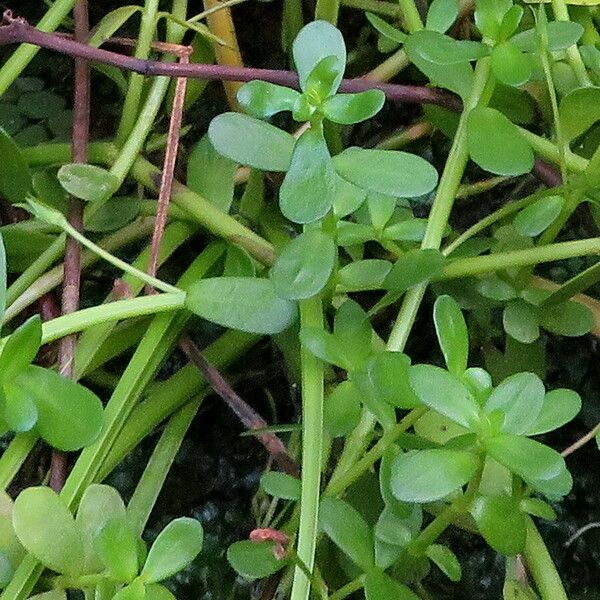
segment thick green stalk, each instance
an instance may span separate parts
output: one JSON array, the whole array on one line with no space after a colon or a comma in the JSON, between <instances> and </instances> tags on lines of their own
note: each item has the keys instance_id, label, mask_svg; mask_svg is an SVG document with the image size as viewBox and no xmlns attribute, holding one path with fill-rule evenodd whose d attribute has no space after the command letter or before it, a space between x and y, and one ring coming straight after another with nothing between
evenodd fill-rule
<instances>
[{"instance_id":1,"label":"thick green stalk","mask_svg":"<svg viewBox=\"0 0 600 600\"><path fill-rule=\"evenodd\" d=\"M584 291L593 285L600 281L600 262L599 262L579 273L564 283L542 302L541 306L554 306L571 298L575 295Z\"/></svg>"},{"instance_id":2,"label":"thick green stalk","mask_svg":"<svg viewBox=\"0 0 600 600\"><path fill-rule=\"evenodd\" d=\"M561 152L557 145L549 140L531 132L524 128L519 128L520 133L528 142L536 154L556 165L560 165L561 159ZM583 173L586 169L588 165L588 160L574 153L567 148L564 153L564 159L569 170L576 173Z\"/></svg>"},{"instance_id":3,"label":"thick green stalk","mask_svg":"<svg viewBox=\"0 0 600 600\"><path fill-rule=\"evenodd\" d=\"M127 514L129 522L134 528L137 535L141 535L145 528L146 524L178 451L202 401L202 396L182 407L170 418L161 435L127 506Z\"/></svg>"},{"instance_id":4,"label":"thick green stalk","mask_svg":"<svg viewBox=\"0 0 600 600\"><path fill-rule=\"evenodd\" d=\"M128 88L123 107L121 118L117 132L116 141L117 145L121 146L129 136L137 119L139 107L141 103L145 78L142 74L132 73L130 76ZM156 28L159 4L159 0L146 0L143 10L134 56L140 59L148 59Z\"/></svg>"},{"instance_id":5,"label":"thick green stalk","mask_svg":"<svg viewBox=\"0 0 600 600\"><path fill-rule=\"evenodd\" d=\"M421 30L424 26L418 9L414 0L398 0L404 22L407 30L411 33Z\"/></svg>"},{"instance_id":6,"label":"thick green stalk","mask_svg":"<svg viewBox=\"0 0 600 600\"><path fill-rule=\"evenodd\" d=\"M115 321L157 313L174 311L183 308L185 300L185 292L167 293L128 299L103 304L80 310L76 312L61 316L46 322L42 326L42 343L46 344L66 336L86 329L97 324L109 321Z\"/></svg>"},{"instance_id":7,"label":"thick green stalk","mask_svg":"<svg viewBox=\"0 0 600 600\"><path fill-rule=\"evenodd\" d=\"M532 520L529 518L525 548L523 553L527 567L533 578L542 600L568 600L568 598L559 574L542 538Z\"/></svg>"},{"instance_id":8,"label":"thick green stalk","mask_svg":"<svg viewBox=\"0 0 600 600\"><path fill-rule=\"evenodd\" d=\"M333 25L337 25L340 4L340 0L316 0L315 19L325 20Z\"/></svg>"},{"instance_id":9,"label":"thick green stalk","mask_svg":"<svg viewBox=\"0 0 600 600\"><path fill-rule=\"evenodd\" d=\"M39 47L27 44L21 44L18 48L3 65L0 71L0 95L4 94L13 82L19 77L30 62L40 49ZM35 27L44 32L51 32L57 29L60 24L71 11L76 0L56 0ZM15 8L19 7L15 4Z\"/></svg>"},{"instance_id":10,"label":"thick green stalk","mask_svg":"<svg viewBox=\"0 0 600 600\"><path fill-rule=\"evenodd\" d=\"M302 440L302 488L300 504L300 521L298 533L297 555L311 573L313 572L318 526L318 517L323 449L323 410L324 388L324 368L321 360L315 357L309 350L301 348L302 376L303 435ZM300 312L301 328L312 327L323 328L322 302L320 295L300 302ZM296 566L290 600L308 600L310 593L311 581L301 569Z\"/></svg>"},{"instance_id":11,"label":"thick green stalk","mask_svg":"<svg viewBox=\"0 0 600 600\"><path fill-rule=\"evenodd\" d=\"M450 262L443 270L439 279L450 279L478 275L514 267L533 265L540 263L549 262L587 255L600 254L600 237L552 244L521 250L460 259Z\"/></svg>"},{"instance_id":12,"label":"thick green stalk","mask_svg":"<svg viewBox=\"0 0 600 600\"><path fill-rule=\"evenodd\" d=\"M385 16L394 17L399 17L402 12L400 7L396 3L379 0L341 0L341 5Z\"/></svg>"}]
</instances>

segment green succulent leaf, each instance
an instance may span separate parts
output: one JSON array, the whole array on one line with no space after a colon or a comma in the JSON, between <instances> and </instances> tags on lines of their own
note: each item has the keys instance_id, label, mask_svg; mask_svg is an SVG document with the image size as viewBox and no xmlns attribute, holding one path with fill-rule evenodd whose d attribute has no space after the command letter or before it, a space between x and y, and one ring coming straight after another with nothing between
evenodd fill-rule
<instances>
[{"instance_id":1,"label":"green succulent leaf","mask_svg":"<svg viewBox=\"0 0 600 600\"><path fill-rule=\"evenodd\" d=\"M39 315L35 315L20 326L8 337L0 355L0 381L5 382L14 382L15 377L33 362L41 345L42 331L41 320Z\"/></svg>"},{"instance_id":2,"label":"green succulent leaf","mask_svg":"<svg viewBox=\"0 0 600 600\"><path fill-rule=\"evenodd\" d=\"M358 93L350 94L337 94L328 98L322 105L322 109L326 118L336 123L343 124L354 124L367 120L377 114L381 109L385 102L385 94L380 90L374 89Z\"/></svg>"},{"instance_id":3,"label":"green succulent leaf","mask_svg":"<svg viewBox=\"0 0 600 600\"><path fill-rule=\"evenodd\" d=\"M51 445L59 450L68 451L78 450L92 443L99 436L103 423L103 412L101 400L91 391L79 384L60 375L55 371L31 365L24 370L16 377L17 385L34 401L38 414L36 429L39 435Z\"/></svg>"},{"instance_id":4,"label":"green succulent leaf","mask_svg":"<svg viewBox=\"0 0 600 600\"><path fill-rule=\"evenodd\" d=\"M280 254L270 272L270 278L273 283L275 291L280 297L292 300L304 299L314 296L325 287L334 269L336 258L336 246L334 241L331 237L319 230L310 230L301 234L289 243Z\"/></svg>"},{"instance_id":5,"label":"green succulent leaf","mask_svg":"<svg viewBox=\"0 0 600 600\"><path fill-rule=\"evenodd\" d=\"M550 21L546 25L548 45L547 49L551 52L564 50L573 45L578 41L583 34L584 29L579 23L572 21ZM524 52L533 53L538 51L537 33L535 27L519 33L512 37L511 42L517 46Z\"/></svg>"},{"instance_id":6,"label":"green succulent leaf","mask_svg":"<svg viewBox=\"0 0 600 600\"><path fill-rule=\"evenodd\" d=\"M514 5L505 13L500 24L498 35L498 40L502 42L510 38L518 28L524 13L524 8L518 5Z\"/></svg>"},{"instance_id":7,"label":"green succulent leaf","mask_svg":"<svg viewBox=\"0 0 600 600\"><path fill-rule=\"evenodd\" d=\"M403 292L415 285L434 278L442 272L445 262L445 258L438 250L430 249L414 249L406 252L397 259L384 282L384 289L399 292Z\"/></svg>"},{"instance_id":8,"label":"green succulent leaf","mask_svg":"<svg viewBox=\"0 0 600 600\"><path fill-rule=\"evenodd\" d=\"M524 433L527 435L538 435L552 431L561 427L572 420L580 412L582 404L581 397L573 390L561 388L548 392L544 397L540 412L535 420Z\"/></svg>"},{"instance_id":9,"label":"green succulent leaf","mask_svg":"<svg viewBox=\"0 0 600 600\"><path fill-rule=\"evenodd\" d=\"M462 312L459 305L451 296L443 295L436 300L434 307L434 320L437 337L445 359L448 370L456 376L461 376L467 368L469 347L469 340L467 326Z\"/></svg>"},{"instance_id":10,"label":"green succulent leaf","mask_svg":"<svg viewBox=\"0 0 600 600\"><path fill-rule=\"evenodd\" d=\"M233 200L234 190L234 180L237 167L237 163L229 158L218 153L214 148L206 134L192 150L189 157L187 169L187 186L204 197L223 212L228 213Z\"/></svg>"},{"instance_id":11,"label":"green succulent leaf","mask_svg":"<svg viewBox=\"0 0 600 600\"><path fill-rule=\"evenodd\" d=\"M25 201L32 188L32 176L27 163L21 152L19 147L4 129L0 126L0 193L5 199L14 204L21 203Z\"/></svg>"},{"instance_id":12,"label":"green succulent leaf","mask_svg":"<svg viewBox=\"0 0 600 600\"><path fill-rule=\"evenodd\" d=\"M420 218L409 218L409 219L392 224L386 227L383 232L383 238L387 240L395 240L405 242L421 242L425 234L427 227L427 220Z\"/></svg>"},{"instance_id":13,"label":"green succulent leaf","mask_svg":"<svg viewBox=\"0 0 600 600\"><path fill-rule=\"evenodd\" d=\"M100 167L89 164L77 164L73 163L62 166L59 170L57 176L61 185L68 193L77 198L90 202L100 202L107 199L116 191L119 186L119 179L109 171Z\"/></svg>"},{"instance_id":14,"label":"green succulent leaf","mask_svg":"<svg viewBox=\"0 0 600 600\"><path fill-rule=\"evenodd\" d=\"M409 375L410 384L417 397L427 406L464 427L469 428L479 420L479 407L473 396L460 379L440 367L424 364L420 364L411 367Z\"/></svg>"},{"instance_id":15,"label":"green succulent leaf","mask_svg":"<svg viewBox=\"0 0 600 600\"><path fill-rule=\"evenodd\" d=\"M424 503L439 500L458 490L472 478L477 470L479 463L477 456L469 452L456 450L438 449L414 451L399 455L393 463L391 485L394 496L399 500L406 502Z\"/></svg>"},{"instance_id":16,"label":"green succulent leaf","mask_svg":"<svg viewBox=\"0 0 600 600\"><path fill-rule=\"evenodd\" d=\"M553 306L545 307L541 307L539 311L539 323L541 327L555 334L570 337L576 337L584 335L590 332L594 325L594 317L590 309L586 306L573 301L569 301Z\"/></svg>"},{"instance_id":17,"label":"green succulent leaf","mask_svg":"<svg viewBox=\"0 0 600 600\"><path fill-rule=\"evenodd\" d=\"M334 201L333 208L335 215L340 218L344 217L358 210L364 202L366 198L366 192L362 189L356 186L336 175L336 193Z\"/></svg>"},{"instance_id":18,"label":"green succulent leaf","mask_svg":"<svg viewBox=\"0 0 600 600\"><path fill-rule=\"evenodd\" d=\"M518 501L509 496L479 496L474 502L470 511L477 525L479 531L486 541L495 551L507 556L515 556L523 551L525 544L527 532L527 523L525 515L521 510Z\"/></svg>"},{"instance_id":19,"label":"green succulent leaf","mask_svg":"<svg viewBox=\"0 0 600 600\"><path fill-rule=\"evenodd\" d=\"M284 216L294 222L303 224L313 222L323 217L332 207L335 197L335 173L333 163L323 135L322 127L311 127L300 136L295 145L289 169L280 188L279 201L280 208Z\"/></svg>"},{"instance_id":20,"label":"green succulent leaf","mask_svg":"<svg viewBox=\"0 0 600 600\"><path fill-rule=\"evenodd\" d=\"M376 150L351 147L334 157L333 161L337 172L341 177L361 188L370 191L397 197L417 197L431 192L437 184L438 178L437 172L433 166L421 157L401 151Z\"/></svg>"},{"instance_id":21,"label":"green succulent leaf","mask_svg":"<svg viewBox=\"0 0 600 600\"><path fill-rule=\"evenodd\" d=\"M494 109L485 107L477 107L469 112L467 123L467 143L470 156L481 168L499 175L515 176L529 172L533 168L534 158L532 149L519 132L516 126L500 112ZM489 143L491 139L495 140L493 144Z\"/></svg>"},{"instance_id":22,"label":"green succulent leaf","mask_svg":"<svg viewBox=\"0 0 600 600\"><path fill-rule=\"evenodd\" d=\"M346 49L343 37L339 30L325 20L315 20L303 27L294 40L292 47L292 52L302 91L306 91L308 78L318 63L327 57L334 56L337 60L336 68L337 74L332 93L336 91L340 84L345 70L346 60Z\"/></svg>"},{"instance_id":23,"label":"green succulent leaf","mask_svg":"<svg viewBox=\"0 0 600 600\"><path fill-rule=\"evenodd\" d=\"M106 566L97 554L94 545L98 534L111 518L124 521L126 517L126 510L123 500L115 488L102 484L93 484L87 487L80 501L75 521L82 537L84 548L84 573L94 573L102 571Z\"/></svg>"},{"instance_id":24,"label":"green succulent leaf","mask_svg":"<svg viewBox=\"0 0 600 600\"><path fill-rule=\"evenodd\" d=\"M560 215L566 200L561 196L550 196L542 198L531 204L519 212L513 221L513 225L520 234L526 236L535 237L539 235L549 227L556 219Z\"/></svg>"},{"instance_id":25,"label":"green succulent leaf","mask_svg":"<svg viewBox=\"0 0 600 600\"><path fill-rule=\"evenodd\" d=\"M154 583L159 582L182 570L192 562L201 551L203 542L203 530L200 522L195 519L182 517L172 521L161 531L151 547L142 570L141 577L145 583Z\"/></svg>"},{"instance_id":26,"label":"green succulent leaf","mask_svg":"<svg viewBox=\"0 0 600 600\"><path fill-rule=\"evenodd\" d=\"M346 435L352 431L359 423L363 398L361 392L352 381L344 381L337 385L333 391L325 398L324 405L324 419L325 427L332 437L337 437Z\"/></svg>"},{"instance_id":27,"label":"green succulent leaf","mask_svg":"<svg viewBox=\"0 0 600 600\"><path fill-rule=\"evenodd\" d=\"M366 600L418 600L419 598L412 590L403 584L392 578L384 572L380 570L372 570L367 573L364 585Z\"/></svg>"},{"instance_id":28,"label":"green succulent leaf","mask_svg":"<svg viewBox=\"0 0 600 600\"><path fill-rule=\"evenodd\" d=\"M562 132L568 141L571 141L583 134L600 119L600 87L586 87L576 89L570 92L563 97L560 103L559 110L559 114Z\"/></svg>"},{"instance_id":29,"label":"green succulent leaf","mask_svg":"<svg viewBox=\"0 0 600 600\"><path fill-rule=\"evenodd\" d=\"M82 572L83 562L83 544L81 535L73 517L57 493L47 487L34 487L27 488L21 492L15 501L13 511L13 525L20 542L30 554L47 567L58 573L74 576L78 575Z\"/></svg>"},{"instance_id":30,"label":"green succulent leaf","mask_svg":"<svg viewBox=\"0 0 600 600\"><path fill-rule=\"evenodd\" d=\"M364 518L349 504L343 500L335 498L325 498L320 502L319 517L319 524L328 537L358 566L365 571L369 571L374 566L373 533Z\"/></svg>"},{"instance_id":31,"label":"green succulent leaf","mask_svg":"<svg viewBox=\"0 0 600 600\"><path fill-rule=\"evenodd\" d=\"M186 296L186 306L192 312L205 319L233 329L266 335L278 333L291 325L297 317L297 308L295 303L281 298L276 294L271 280L246 277L221 277L203 279L192 286Z\"/></svg>"},{"instance_id":32,"label":"green succulent leaf","mask_svg":"<svg viewBox=\"0 0 600 600\"><path fill-rule=\"evenodd\" d=\"M9 429L18 432L30 431L35 425L38 419L38 413L36 405L30 395L19 385L14 381L6 381L0 393L2 413L2 417Z\"/></svg>"},{"instance_id":33,"label":"green succulent leaf","mask_svg":"<svg viewBox=\"0 0 600 600\"><path fill-rule=\"evenodd\" d=\"M273 543L268 541L262 542L255 542L248 540L243 540L230 545L227 551L227 559L236 572L249 580L261 579L269 576L285 567L288 561L277 559L273 552Z\"/></svg>"},{"instance_id":34,"label":"green succulent leaf","mask_svg":"<svg viewBox=\"0 0 600 600\"><path fill-rule=\"evenodd\" d=\"M533 488L547 494L563 495L568 493L572 484L564 460L558 452L534 440L514 434L502 434L486 440L486 448L490 455L501 464L520 477Z\"/></svg>"},{"instance_id":35,"label":"green succulent leaf","mask_svg":"<svg viewBox=\"0 0 600 600\"><path fill-rule=\"evenodd\" d=\"M512 0L478 0L476 5L475 18L475 22L477 27L483 36L494 40L498 40L501 23L513 4Z\"/></svg>"},{"instance_id":36,"label":"green succulent leaf","mask_svg":"<svg viewBox=\"0 0 600 600\"><path fill-rule=\"evenodd\" d=\"M488 55L489 51L488 47L483 43L472 41L460 41L435 31L422 30L411 34L410 39L411 54L417 54L423 59L428 62L441 66L453 65L473 61Z\"/></svg>"},{"instance_id":37,"label":"green succulent leaf","mask_svg":"<svg viewBox=\"0 0 600 600\"><path fill-rule=\"evenodd\" d=\"M321 105L326 99L336 93L338 85L337 78L339 71L339 64L336 56L329 56L322 59L314 68L309 75L306 81L304 93L304 97L308 102L309 106L314 107Z\"/></svg>"},{"instance_id":38,"label":"green succulent leaf","mask_svg":"<svg viewBox=\"0 0 600 600\"><path fill-rule=\"evenodd\" d=\"M366 259L353 262L343 267L337 272L336 277L337 284L341 289L351 291L374 290L382 288L384 282L393 265L388 261L377 259Z\"/></svg>"},{"instance_id":39,"label":"green succulent leaf","mask_svg":"<svg viewBox=\"0 0 600 600\"><path fill-rule=\"evenodd\" d=\"M529 303L521 299L516 299L509 302L505 307L503 314L503 326L506 333L518 341L525 344L529 344L538 339L539 335L538 317L536 309Z\"/></svg>"},{"instance_id":40,"label":"green succulent leaf","mask_svg":"<svg viewBox=\"0 0 600 600\"><path fill-rule=\"evenodd\" d=\"M285 473L272 471L263 474L260 480L260 486L266 493L274 497L289 500L299 500L301 492L301 484L300 480Z\"/></svg>"},{"instance_id":41,"label":"green succulent leaf","mask_svg":"<svg viewBox=\"0 0 600 600\"><path fill-rule=\"evenodd\" d=\"M441 33L445 33L455 21L459 13L459 4L457 0L433 0L430 5L427 14L426 22L425 26L427 30L435 31Z\"/></svg>"},{"instance_id":42,"label":"green succulent leaf","mask_svg":"<svg viewBox=\"0 0 600 600\"><path fill-rule=\"evenodd\" d=\"M493 48L491 56L491 67L495 76L500 82L510 86L519 86L524 84L530 79L532 72L531 60L516 45L511 42L503 42Z\"/></svg>"},{"instance_id":43,"label":"green succulent leaf","mask_svg":"<svg viewBox=\"0 0 600 600\"><path fill-rule=\"evenodd\" d=\"M422 405L410 386L409 381L410 357L400 352L386 352L376 354L368 360L366 367L367 379L371 394L381 399L392 406L400 408L411 409Z\"/></svg>"},{"instance_id":44,"label":"green succulent leaf","mask_svg":"<svg viewBox=\"0 0 600 600\"><path fill-rule=\"evenodd\" d=\"M462 574L462 570L459 562L455 554L446 546L439 544L432 544L427 548L426 555L451 581L456 582L460 581Z\"/></svg>"},{"instance_id":45,"label":"green succulent leaf","mask_svg":"<svg viewBox=\"0 0 600 600\"><path fill-rule=\"evenodd\" d=\"M280 112L287 111L292 112L297 101L300 95L296 90L260 80L255 80L245 84L238 90L237 99L240 105L248 115L261 119L267 119Z\"/></svg>"},{"instance_id":46,"label":"green succulent leaf","mask_svg":"<svg viewBox=\"0 0 600 600\"><path fill-rule=\"evenodd\" d=\"M532 373L525 372L515 374L502 381L491 393L484 407L488 413L499 409L504 415L504 422L501 429L507 433L522 434L529 430L540 414L544 401L545 393L544 384L538 376Z\"/></svg>"},{"instance_id":47,"label":"green succulent leaf","mask_svg":"<svg viewBox=\"0 0 600 600\"><path fill-rule=\"evenodd\" d=\"M407 38L406 34L395 27L394 27L378 16L370 12L366 12L365 15L370 24L383 36L387 39L398 44L404 43Z\"/></svg>"},{"instance_id":48,"label":"green succulent leaf","mask_svg":"<svg viewBox=\"0 0 600 600\"><path fill-rule=\"evenodd\" d=\"M216 117L211 121L208 131L208 136L211 143L217 152L237 163L266 171L285 172L290 167L295 140L290 134L262 121L246 115L230 112L226 112Z\"/></svg>"},{"instance_id":49,"label":"green succulent leaf","mask_svg":"<svg viewBox=\"0 0 600 600\"><path fill-rule=\"evenodd\" d=\"M131 583L138 573L138 556L137 549L138 543L137 538L130 525L122 518L113 518L108 520L101 530L97 533L94 545L96 552L109 572L118 582Z\"/></svg>"}]
</instances>

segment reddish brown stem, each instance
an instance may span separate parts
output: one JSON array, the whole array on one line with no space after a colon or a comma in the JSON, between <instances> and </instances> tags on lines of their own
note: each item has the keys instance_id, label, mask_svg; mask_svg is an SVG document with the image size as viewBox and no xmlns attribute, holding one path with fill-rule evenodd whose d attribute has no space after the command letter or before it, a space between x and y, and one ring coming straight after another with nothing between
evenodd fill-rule
<instances>
[{"instance_id":1,"label":"reddish brown stem","mask_svg":"<svg viewBox=\"0 0 600 600\"><path fill-rule=\"evenodd\" d=\"M88 158L89 127L90 119L90 75L89 62L83 58L75 58L72 142L72 159L74 163L86 163ZM81 270L81 246L75 239L70 236L66 240L64 263L64 276L62 292L62 314L64 315L77 311L79 307ZM73 377L75 347L77 339L74 334L61 339L58 352L58 362L59 372L65 377ZM89 17L87 0L77 0L73 10L75 25L75 38L78 43L86 43L89 33ZM67 475L67 458L64 452L52 451L50 485L56 491L61 490ZM83 207L81 201L75 198L70 198L68 219L71 225L80 231L83 227Z\"/></svg>"},{"instance_id":2,"label":"reddish brown stem","mask_svg":"<svg viewBox=\"0 0 600 600\"><path fill-rule=\"evenodd\" d=\"M245 428L252 430L262 430L268 426L265 420L238 395L215 367L206 360L198 348L189 337L185 336L180 339L179 346L193 364L197 367L216 393L220 396L239 419ZM286 472L295 477L299 477L300 472L299 465L288 453L281 439L275 434L271 432L262 432L256 436L278 465Z\"/></svg>"},{"instance_id":3,"label":"reddish brown stem","mask_svg":"<svg viewBox=\"0 0 600 600\"><path fill-rule=\"evenodd\" d=\"M160 187L159 192L157 212L151 247L148 269L147 270L150 275L155 276L157 269L161 242L168 216L168 209L171 193L178 150L184 108L187 78L177 78L176 83L164 160ZM186 55L180 55L180 63L188 64L191 47Z\"/></svg>"},{"instance_id":4,"label":"reddish brown stem","mask_svg":"<svg viewBox=\"0 0 600 600\"><path fill-rule=\"evenodd\" d=\"M0 45L26 43L49 49L71 56L112 65L148 76L160 76L181 77L212 80L245 82L258 79L290 87L298 88L298 75L291 71L204 64L188 64L143 60L98 48L94 48L72 39L39 31L20 18L13 18L9 10L4 15L4 25L0 27ZM340 89L343 92L357 92L373 89L381 89L389 100L417 104L427 103L434 104L456 111L461 110L461 101L457 96L444 90L420 86L381 83L364 78L343 79Z\"/></svg>"}]
</instances>

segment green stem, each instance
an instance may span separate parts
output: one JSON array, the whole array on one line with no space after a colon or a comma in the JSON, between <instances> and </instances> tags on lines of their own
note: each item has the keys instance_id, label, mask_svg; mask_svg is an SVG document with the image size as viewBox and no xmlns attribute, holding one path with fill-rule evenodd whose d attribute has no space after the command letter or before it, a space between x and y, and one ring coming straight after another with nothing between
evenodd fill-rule
<instances>
[{"instance_id":1,"label":"green stem","mask_svg":"<svg viewBox=\"0 0 600 600\"><path fill-rule=\"evenodd\" d=\"M139 107L141 103L145 78L142 74L132 73L130 77L128 89L124 102L122 114L117 133L116 140L117 145L121 146L132 132L135 123L138 116ZM134 57L141 59L148 59L152 43L154 38L156 27L159 4L159 0L146 0L143 10Z\"/></svg>"},{"instance_id":2,"label":"green stem","mask_svg":"<svg viewBox=\"0 0 600 600\"><path fill-rule=\"evenodd\" d=\"M8 322L23 310L62 282L64 271L63 265L61 264L52 269L36 280L18 296L13 299L13 294L11 294L11 302L5 313L4 322ZM144 218L130 224L103 239L100 243L104 249L110 252L118 249L149 234L153 230L154 219ZM87 251L82 254L82 268L87 268L99 260L98 256L94 253Z\"/></svg>"},{"instance_id":3,"label":"green stem","mask_svg":"<svg viewBox=\"0 0 600 600\"><path fill-rule=\"evenodd\" d=\"M127 509L128 519L137 534L141 535L144 530L153 508L178 451L202 401L201 397L187 404L179 410L170 418L159 439L129 502Z\"/></svg>"},{"instance_id":4,"label":"green stem","mask_svg":"<svg viewBox=\"0 0 600 600\"><path fill-rule=\"evenodd\" d=\"M355 592L363 588L365 583L364 579L364 575L360 575L360 576L353 580L348 583L334 593L329 596L329 600L343 600Z\"/></svg>"},{"instance_id":5,"label":"green stem","mask_svg":"<svg viewBox=\"0 0 600 600\"><path fill-rule=\"evenodd\" d=\"M592 82L588 74L576 43L566 49L566 52L568 61L573 69L578 80L581 86L591 86ZM552 6L555 17L557 21L570 21L568 10L565 0L552 0Z\"/></svg>"},{"instance_id":6,"label":"green stem","mask_svg":"<svg viewBox=\"0 0 600 600\"><path fill-rule=\"evenodd\" d=\"M149 285L167 293L177 293L182 291L178 288L166 283L136 268L108 252L88 239L65 220L63 226L64 230L71 236L97 255L124 272L132 275Z\"/></svg>"},{"instance_id":7,"label":"green stem","mask_svg":"<svg viewBox=\"0 0 600 600\"><path fill-rule=\"evenodd\" d=\"M335 481L331 480L324 493L329 496L339 496L378 460L382 458L388 448L425 413L427 409L421 408L412 411L397 424L392 428L385 432L377 443L358 461L349 469L339 475Z\"/></svg>"},{"instance_id":8,"label":"green stem","mask_svg":"<svg viewBox=\"0 0 600 600\"><path fill-rule=\"evenodd\" d=\"M564 283L544 300L541 304L542 307L554 306L571 298L575 295L584 291L593 285L600 281L600 262L591 266Z\"/></svg>"},{"instance_id":9,"label":"green stem","mask_svg":"<svg viewBox=\"0 0 600 600\"><path fill-rule=\"evenodd\" d=\"M5 490L12 481L23 464L29 453L33 448L39 437L31 432L26 432L16 434L0 458L0 489Z\"/></svg>"},{"instance_id":10,"label":"green stem","mask_svg":"<svg viewBox=\"0 0 600 600\"><path fill-rule=\"evenodd\" d=\"M301 348L302 378L303 429L302 448L302 488L300 504L300 523L298 533L297 553L300 560L308 567L309 571L313 572L316 544L323 447L323 408L324 386L324 368L322 362L307 349ZM312 327L323 329L322 299L318 296L300 302L300 312L301 328ZM308 600L310 592L310 580L300 568L296 567L290 600Z\"/></svg>"},{"instance_id":11,"label":"green stem","mask_svg":"<svg viewBox=\"0 0 600 600\"><path fill-rule=\"evenodd\" d=\"M457 192L468 160L468 153L466 137L468 116L471 110L481 103L486 103L491 90L487 91L490 69L490 62L487 57L479 61L476 68L472 91L465 103L465 107L461 116L458 127L436 194L428 220L428 224L422 244L422 248L429 249L436 249L440 247ZM399 314L388 341L388 350L399 351L404 347L420 306L427 284L421 284L409 289L404 298Z\"/></svg>"},{"instance_id":12,"label":"green stem","mask_svg":"<svg viewBox=\"0 0 600 600\"><path fill-rule=\"evenodd\" d=\"M412 33L423 29L424 27L419 11L414 0L398 0L405 26L408 32Z\"/></svg>"},{"instance_id":13,"label":"green stem","mask_svg":"<svg viewBox=\"0 0 600 600\"><path fill-rule=\"evenodd\" d=\"M470 506L476 495L480 485L483 472L484 462L482 458L476 473L467 486L465 493L454 501L444 510L424 529L420 533L409 545L408 551L416 556L420 556L424 554L429 546L453 523L457 516L469 510Z\"/></svg>"},{"instance_id":14,"label":"green stem","mask_svg":"<svg viewBox=\"0 0 600 600\"><path fill-rule=\"evenodd\" d=\"M533 265L540 263L549 262L588 255L600 254L600 238L591 238L589 239L558 243L521 250L454 260L445 267L440 278L444 280L483 274L514 267Z\"/></svg>"},{"instance_id":15,"label":"green stem","mask_svg":"<svg viewBox=\"0 0 600 600\"><path fill-rule=\"evenodd\" d=\"M526 541L524 553L523 553L528 569L534 580L542 600L568 600L561 578L541 536L532 520L528 517L528 524Z\"/></svg>"},{"instance_id":16,"label":"green stem","mask_svg":"<svg viewBox=\"0 0 600 600\"><path fill-rule=\"evenodd\" d=\"M39 50L39 47L27 44L21 44L18 48L3 65L0 71L0 95L3 95L10 86L21 74ZM35 28L48 33L54 31L71 11L76 0L56 0L38 23Z\"/></svg>"},{"instance_id":17,"label":"green stem","mask_svg":"<svg viewBox=\"0 0 600 600\"><path fill-rule=\"evenodd\" d=\"M337 25L340 4L340 0L316 0L315 19L321 19L327 21L333 25Z\"/></svg>"},{"instance_id":18,"label":"green stem","mask_svg":"<svg viewBox=\"0 0 600 600\"><path fill-rule=\"evenodd\" d=\"M519 128L520 133L530 145L536 154L556 165L560 165L561 159L561 152L557 145L549 140L531 132L523 128ZM573 172L578 173L583 173L586 169L588 164L588 160L578 155L567 149L564 155L564 159L568 169Z\"/></svg>"},{"instance_id":19,"label":"green stem","mask_svg":"<svg viewBox=\"0 0 600 600\"><path fill-rule=\"evenodd\" d=\"M81 331L97 324L109 321L117 321L129 318L177 310L183 308L185 301L185 293L180 291L176 293L166 293L116 301L80 310L76 312L61 316L46 322L42 326L42 343L46 344L71 334Z\"/></svg>"},{"instance_id":20,"label":"green stem","mask_svg":"<svg viewBox=\"0 0 600 600\"><path fill-rule=\"evenodd\" d=\"M561 187L536 192L524 198L510 202L491 213L484 218L477 222L444 248L443 255L448 256L466 241L489 227L493 224L511 215L539 199L543 197L556 195L560 193L563 188Z\"/></svg>"}]
</instances>

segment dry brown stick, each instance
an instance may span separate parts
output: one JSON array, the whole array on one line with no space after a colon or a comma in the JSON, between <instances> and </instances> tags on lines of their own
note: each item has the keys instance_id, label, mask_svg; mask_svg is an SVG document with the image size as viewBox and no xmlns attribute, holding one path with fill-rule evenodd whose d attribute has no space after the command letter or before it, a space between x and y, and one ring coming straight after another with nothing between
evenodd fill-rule
<instances>
[{"instance_id":1,"label":"dry brown stick","mask_svg":"<svg viewBox=\"0 0 600 600\"><path fill-rule=\"evenodd\" d=\"M86 163L88 158L89 129L90 121L90 74L89 61L78 57L75 61L72 142L72 159L74 163ZM75 239L70 236L66 240L64 262L64 277L62 291L62 302L61 313L65 315L77 311L79 307L81 270L81 246ZM61 339L58 351L58 365L60 374L69 378L73 375L75 349L77 338L74 334ZM73 10L75 25L75 39L81 43L86 43L89 35L89 13L87 0L77 0ZM51 461L50 485L56 492L62 488L67 474L67 458L65 453L53 449ZM69 211L68 220L78 231L83 229L83 206L80 200L71 197L69 201Z\"/></svg>"},{"instance_id":2,"label":"dry brown stick","mask_svg":"<svg viewBox=\"0 0 600 600\"><path fill-rule=\"evenodd\" d=\"M586 444L594 439L600 430L600 422L597 425L584 435L560 453L564 457L565 457L571 454Z\"/></svg>"},{"instance_id":3,"label":"dry brown stick","mask_svg":"<svg viewBox=\"0 0 600 600\"><path fill-rule=\"evenodd\" d=\"M224 401L239 419L245 428L256 431L265 429L269 424L237 394L216 368L207 361L192 340L188 336L184 336L180 339L179 346L191 362L196 366L213 389ZM275 434L271 432L261 432L256 436L278 465L287 473L295 477L299 477L300 473L299 465L288 453L281 439Z\"/></svg>"},{"instance_id":4,"label":"dry brown stick","mask_svg":"<svg viewBox=\"0 0 600 600\"><path fill-rule=\"evenodd\" d=\"M168 208L170 199L179 144L181 127L184 107L187 79L183 78L177 78L175 86L175 91L172 108L160 186L158 200L156 219L152 240L149 261L147 271L152 276L156 275L161 242L168 216ZM187 54L180 55L180 62L188 63L192 49L188 48ZM147 286L147 292L152 292Z\"/></svg>"},{"instance_id":5,"label":"dry brown stick","mask_svg":"<svg viewBox=\"0 0 600 600\"><path fill-rule=\"evenodd\" d=\"M298 75L290 71L197 63L191 64L172 63L139 59L99 48L95 48L68 38L43 32L31 26L23 19L13 17L11 11L5 11L3 19L4 25L0 26L0 45L26 43L53 50L63 54L112 65L150 77L162 75L173 77L183 77L212 80L245 82L257 79L291 87L298 88ZM462 104L459 97L445 90L420 86L382 83L362 78L341 80L340 92L357 92L373 89L381 89L389 100L417 104L427 103L439 105L454 111L460 111Z\"/></svg>"}]
</instances>

